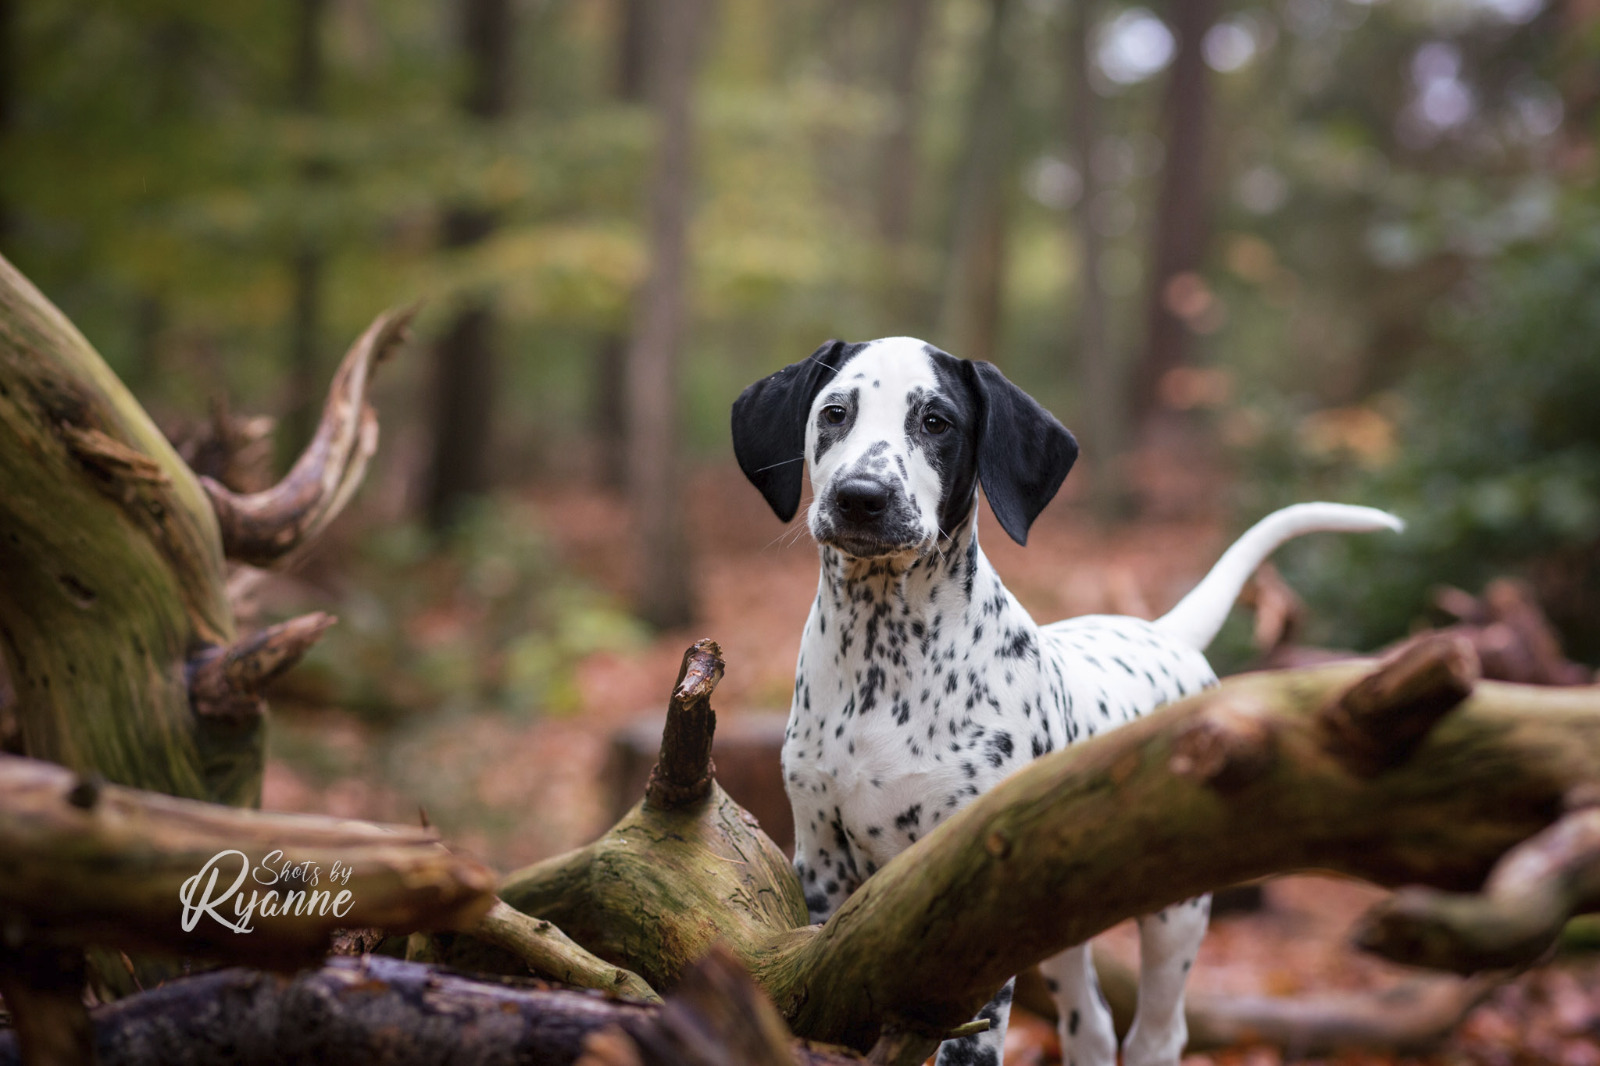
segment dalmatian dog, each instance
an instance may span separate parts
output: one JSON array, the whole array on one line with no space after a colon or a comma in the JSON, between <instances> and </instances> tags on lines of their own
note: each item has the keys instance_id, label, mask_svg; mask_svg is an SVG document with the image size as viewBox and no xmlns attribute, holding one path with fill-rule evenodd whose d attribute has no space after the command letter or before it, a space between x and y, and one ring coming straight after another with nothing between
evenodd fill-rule
<instances>
[{"instance_id":1,"label":"dalmatian dog","mask_svg":"<svg viewBox=\"0 0 1600 1066\"><path fill-rule=\"evenodd\" d=\"M800 505L804 465L810 466L809 528L820 548L821 580L803 635L782 762L797 831L795 863L812 921L823 921L878 868L1028 760L1110 729L1217 682L1203 654L1251 572L1283 541L1311 531L1401 529L1398 518L1373 509L1322 503L1296 505L1269 516L1245 534L1181 603L1157 621L1089 615L1039 627L1007 589L978 547L976 495L980 484L1002 529L1019 544L1065 478L1079 451L1071 432L990 364L956 358L919 340L901 337L858 343L835 342L747 388L732 407L733 442L740 466L782 521L791 520ZM1141 962L1137 1014L1123 1048L1125 1066L1172 1066L1186 1043L1182 990L1210 914L1204 896L1139 920ZM1071 1066L1115 1066L1117 1041L1085 944L1041 964L1060 1011L1063 1061ZM1011 996L1011 982L983 1009L990 1030L941 1044L938 1064L999 1066Z\"/></svg>"}]
</instances>

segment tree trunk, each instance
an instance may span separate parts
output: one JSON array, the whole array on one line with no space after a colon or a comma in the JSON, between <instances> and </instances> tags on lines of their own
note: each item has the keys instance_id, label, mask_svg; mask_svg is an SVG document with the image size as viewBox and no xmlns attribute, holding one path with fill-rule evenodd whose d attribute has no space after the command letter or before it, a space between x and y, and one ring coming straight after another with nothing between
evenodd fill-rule
<instances>
[{"instance_id":1,"label":"tree trunk","mask_svg":"<svg viewBox=\"0 0 1600 1066\"><path fill-rule=\"evenodd\" d=\"M628 338L620 331L608 330L598 339L591 405L592 431L597 450L597 480L604 489L625 492L628 482L629 446L627 371ZM645 0L616 0L615 96L619 102L630 105L642 103L647 97L647 66L649 39L649 11Z\"/></svg>"},{"instance_id":2,"label":"tree trunk","mask_svg":"<svg viewBox=\"0 0 1600 1066\"><path fill-rule=\"evenodd\" d=\"M1206 243L1207 173L1206 155L1211 108L1209 79L1202 51L1202 40L1216 18L1219 0L1185 0L1171 5L1173 27L1177 38L1177 52L1167 83L1164 105L1165 155L1154 233L1147 296L1147 329L1145 349L1135 372L1133 408L1141 420L1147 419L1160 408L1159 389L1164 375L1185 362L1190 328L1174 309L1172 283L1176 277L1200 268Z\"/></svg>"},{"instance_id":3,"label":"tree trunk","mask_svg":"<svg viewBox=\"0 0 1600 1066\"><path fill-rule=\"evenodd\" d=\"M1005 240L1012 134L1010 61L1004 46L1012 0L990 0L990 23L983 40L980 71L975 89L957 202L953 209L951 250L946 275L941 331L945 345L958 356L991 361L996 355L1003 299Z\"/></svg>"},{"instance_id":4,"label":"tree trunk","mask_svg":"<svg viewBox=\"0 0 1600 1066\"><path fill-rule=\"evenodd\" d=\"M1569 914L1600 902L1600 822L1592 805L1600 780L1600 691L1480 683L1470 643L1444 635L1408 646L1384 662L1240 676L1134 723L1033 761L883 867L823 926L808 926L798 884L782 854L711 779L712 691L723 666L714 643L691 647L670 702L660 762L641 805L597 843L513 874L501 888L507 902L560 926L601 960L634 969L656 989L694 990L693 964L719 942L756 980L798 1034L863 1050L876 1045L873 1061L899 1061L960 1027L1007 977L1118 922L1225 884L1296 869L1331 870L1387 884L1418 883L1475 896L1404 893L1372 913L1365 942L1400 960L1454 968L1524 964L1546 951ZM244 837L266 847L280 832L325 861L345 852L381 913L384 883L430 890L440 879L408 874L375 858L395 846L425 860L432 843L323 819L242 814L131 794L21 759L16 794L2 804L6 854L25 859L4 903L56 940L179 938L169 915L150 926L137 893L96 892L97 881L141 849L155 856L150 913L178 905L172 882L219 841ZM155 1028L203 1052L217 1041L282 1057L286 1042L323 1061L369 1054L381 1029L394 1056L454 1039L470 1062L516 1047L542 1025L568 1026L565 1007L385 959L336 964L290 983L228 973L175 984L101 1012L97 1040L131 1056ZM572 1038L600 1066L623 1062L697 1062L669 1011L630 1015L597 1050L588 1029ZM456 957L484 941L522 953L540 924L511 922L444 945ZM266 938L227 938L215 951L274 951ZM754 1033L774 1031L755 1000L731 1015L755 1016ZM1273 1019L1284 1033L1306 1032L1304 1015ZM1435 1008L1446 1017L1476 992L1466 989ZM26 861L58 851L84 867ZM1395 1017L1369 1015L1365 1030L1395 1026ZM36 1003L44 1019L66 1003L46 997ZM593 1028L619 1022L609 1006ZM481 891L457 907L480 907Z\"/></svg>"},{"instance_id":5,"label":"tree trunk","mask_svg":"<svg viewBox=\"0 0 1600 1066\"><path fill-rule=\"evenodd\" d=\"M320 623L292 623L248 642L238 642L225 591L224 555L267 564L315 536L349 499L376 444L376 420L364 397L371 367L402 337L405 316L381 318L352 350L336 379L318 438L282 485L244 497L191 472L131 395L66 319L4 259L0 259L0 574L0 644L15 692L14 712L24 753L129 786L245 807L259 802L265 708L255 694L273 670L286 668L321 631Z\"/></svg>"},{"instance_id":6,"label":"tree trunk","mask_svg":"<svg viewBox=\"0 0 1600 1066\"><path fill-rule=\"evenodd\" d=\"M651 268L640 295L628 360L629 482L638 569L637 610L647 622L662 629L684 625L694 617L686 536L678 426L680 366L688 309L688 223L691 210L693 145L692 98L706 0L662 0L652 6L657 50L652 86L658 123L657 155L650 187Z\"/></svg>"},{"instance_id":7,"label":"tree trunk","mask_svg":"<svg viewBox=\"0 0 1600 1066\"><path fill-rule=\"evenodd\" d=\"M1073 144L1082 187L1076 210L1080 296L1076 312L1079 359L1085 395L1085 449L1092 458L1092 501L1101 521L1115 521L1127 516L1129 500L1121 472L1121 458L1127 446L1128 400L1123 383L1121 361L1111 347L1107 327L1107 304L1103 273L1104 239L1094 223L1094 205L1102 189L1093 164L1100 133L1100 106L1090 78L1091 48L1090 33L1098 10L1094 0L1079 0L1068 11L1065 38L1066 83L1069 99L1063 113L1070 116L1069 143Z\"/></svg>"},{"instance_id":8,"label":"tree trunk","mask_svg":"<svg viewBox=\"0 0 1600 1066\"><path fill-rule=\"evenodd\" d=\"M494 305L486 293L465 296L434 348L433 388L435 399L433 418L434 446L425 511L430 528L445 531L459 518L465 502L489 490L494 388ZM507 115L511 100L513 19L511 0L464 0L461 6L461 42L467 63L466 80L460 104L471 119L492 124ZM465 249L486 239L495 229L494 215L481 207L458 205L445 212L444 245L451 249Z\"/></svg>"},{"instance_id":9,"label":"tree trunk","mask_svg":"<svg viewBox=\"0 0 1600 1066\"><path fill-rule=\"evenodd\" d=\"M321 298L323 259L321 248L309 234L302 234L291 259L292 303L290 319L288 415L279 445L290 457L297 453L311 437L316 425L316 393L320 377ZM327 0L296 0L294 11L295 26L292 40L290 110L302 116L312 116L322 111L324 74L322 35ZM319 179L320 163L310 160L301 161L301 178L309 184Z\"/></svg>"},{"instance_id":10,"label":"tree trunk","mask_svg":"<svg viewBox=\"0 0 1600 1066\"><path fill-rule=\"evenodd\" d=\"M0 531L0 641L13 683L25 752L116 781L178 795L249 805L258 800L262 722L198 723L190 708L187 669L196 648L225 647L235 639L233 620L225 597L223 552L215 516L199 483L137 403L67 320L8 263L0 259Z\"/></svg>"},{"instance_id":11,"label":"tree trunk","mask_svg":"<svg viewBox=\"0 0 1600 1066\"><path fill-rule=\"evenodd\" d=\"M887 68L892 111L888 130L881 146L875 219L885 261L885 301L892 315L910 316L911 253L909 243L915 207L918 166L917 135L922 113L921 70L932 6L931 0L896 0L891 9Z\"/></svg>"},{"instance_id":12,"label":"tree trunk","mask_svg":"<svg viewBox=\"0 0 1600 1066\"><path fill-rule=\"evenodd\" d=\"M887 246L897 249L909 236L916 171L916 134L921 112L920 70L930 11L930 0L895 0L891 26L888 80L893 109L890 127L882 147L877 216L879 235Z\"/></svg>"},{"instance_id":13,"label":"tree trunk","mask_svg":"<svg viewBox=\"0 0 1600 1066\"><path fill-rule=\"evenodd\" d=\"M494 383L493 346L494 310L487 298L476 296L465 299L443 334L435 342L433 391L435 439L427 508L429 526L436 531L448 530L457 520L467 502L487 492L490 486L488 458L490 452Z\"/></svg>"}]
</instances>

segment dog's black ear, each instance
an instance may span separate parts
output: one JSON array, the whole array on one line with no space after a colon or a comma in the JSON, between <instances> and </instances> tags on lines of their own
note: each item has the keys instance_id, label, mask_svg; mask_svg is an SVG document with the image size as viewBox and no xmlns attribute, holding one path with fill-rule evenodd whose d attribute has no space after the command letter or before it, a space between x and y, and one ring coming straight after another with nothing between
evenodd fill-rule
<instances>
[{"instance_id":1,"label":"dog's black ear","mask_svg":"<svg viewBox=\"0 0 1600 1066\"><path fill-rule=\"evenodd\" d=\"M1053 498L1074 463L1080 449L1073 435L1034 399L1003 376L999 369L988 362L966 362L970 375L969 383L981 407L977 446L978 476L992 509L1002 528L1017 544L1025 544L1031 524Z\"/></svg>"},{"instance_id":2,"label":"dog's black ear","mask_svg":"<svg viewBox=\"0 0 1600 1066\"><path fill-rule=\"evenodd\" d=\"M731 421L734 450L742 472L761 492L778 517L786 522L792 519L799 505L803 480L805 438L810 407L820 389L833 379L840 365L858 346L834 339L822 345L805 360L793 364L747 387L733 404Z\"/></svg>"}]
</instances>

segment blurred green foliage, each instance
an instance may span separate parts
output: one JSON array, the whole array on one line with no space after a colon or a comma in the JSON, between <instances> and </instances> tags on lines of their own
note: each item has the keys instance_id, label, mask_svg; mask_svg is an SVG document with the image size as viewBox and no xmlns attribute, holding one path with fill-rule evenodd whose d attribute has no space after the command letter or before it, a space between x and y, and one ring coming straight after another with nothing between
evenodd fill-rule
<instances>
[{"instance_id":1,"label":"blurred green foliage","mask_svg":"<svg viewBox=\"0 0 1600 1066\"><path fill-rule=\"evenodd\" d=\"M496 498L477 504L441 543L414 522L376 528L358 539L353 551L340 555L337 585L330 608L341 620L308 655L292 683L302 698L349 709L372 720L390 720L415 710L436 714L488 709L515 715L573 712L581 706L574 673L580 658L594 651L633 651L648 639L643 627L622 609L559 567L543 532L544 520L531 506Z\"/></svg>"},{"instance_id":2,"label":"blurred green foliage","mask_svg":"<svg viewBox=\"0 0 1600 1066\"><path fill-rule=\"evenodd\" d=\"M1529 568L1580 652L1594 656L1595 404L1595 132L1600 23L1579 6L1524 0L1228 0L1212 62L1211 250L1190 316L1203 406L1240 459L1239 524L1277 503L1319 497L1392 505L1413 523L1407 538L1316 538L1288 552L1289 577L1310 599L1319 641L1370 646L1402 635L1435 581L1474 587L1490 574ZM613 0L519 0L510 114L492 124L470 121L456 104L465 71L451 4L433 0L327 0L319 34L326 69L316 107L294 105L295 3L41 0L14 5L16 56L0 128L0 248L58 302L153 410L198 412L220 392L240 411L286 411L296 250L322 251L320 347L325 366L380 308L427 298L417 335L426 345L461 297L492 292L499 317L495 453L504 485L581 471L601 349L628 330L634 291L648 264L642 214L653 132L649 111L616 91L621 4ZM700 455L727 460L726 406L743 385L835 336L922 335L937 343L979 60L993 0L934 0L921 71L910 232L897 273L878 236L879 173L897 102L886 73L897 40L896 3L719 0L699 82L690 337L682 387L687 438ZM1126 80L1093 71L1104 136L1089 160L1075 158L1065 108L1067 0L1017 0L1002 35L1011 83L998 361L1070 425L1082 415L1076 352L1081 226L1102 233L1111 348L1131 359L1142 341L1146 255L1161 170L1161 64ZM443 700L462 690L504 707L565 700L556 647L631 637L609 610L562 584L501 503L476 519L434 560L410 526L377 531L351 564L350 591L321 659L349 674L340 698L369 707ZM429 396L419 357L385 370L383 463L418 462ZM1119 26L1170 16L1172 0L1099 0L1097 47ZM443 248L442 218L462 205L493 212L493 234L467 249ZM1085 165L1103 186L1094 204L1076 202ZM419 637L414 618L448 621Z\"/></svg>"},{"instance_id":3,"label":"blurred green foliage","mask_svg":"<svg viewBox=\"0 0 1600 1066\"><path fill-rule=\"evenodd\" d=\"M1339 496L1393 509L1410 522L1402 538L1325 538L1294 552L1288 578L1319 606L1321 630L1366 648L1401 635L1420 613L1433 586L1447 582L1476 592L1493 576L1516 573L1531 577L1581 658L1600 654L1600 300L1600 216L1590 204L1570 207L1561 233L1477 268L1457 299L1437 316L1434 351L1391 392L1372 401L1371 418L1393 421L1393 450L1372 470L1334 450L1310 455L1303 442L1280 440L1259 454L1278 457L1272 473L1280 494L1301 494L1309 483Z\"/></svg>"}]
</instances>

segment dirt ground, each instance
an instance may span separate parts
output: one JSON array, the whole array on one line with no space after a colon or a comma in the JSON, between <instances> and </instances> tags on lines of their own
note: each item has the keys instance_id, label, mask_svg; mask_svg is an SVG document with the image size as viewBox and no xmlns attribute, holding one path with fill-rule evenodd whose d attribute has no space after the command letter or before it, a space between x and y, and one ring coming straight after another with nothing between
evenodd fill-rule
<instances>
[{"instance_id":1,"label":"dirt ground","mask_svg":"<svg viewBox=\"0 0 1600 1066\"><path fill-rule=\"evenodd\" d=\"M609 798L605 773L609 739L623 725L662 706L685 646L702 635L720 640L728 666L716 703L722 717L787 707L800 631L816 586L816 551L797 523L784 529L734 470L705 469L691 480L695 584L701 595L698 624L685 631L662 634L633 652L596 653L578 664L579 711L559 718L477 716L378 746L370 726L332 711L280 720L277 748L292 757L271 759L266 780L266 806L410 822L422 803L456 848L506 870L584 842L606 827ZM980 520L985 550L1019 599L1041 620L1104 611L1151 615L1166 609L1202 574L1226 544L1220 488L1214 481L1185 488L1190 495L1160 517L1113 529L1099 529L1071 494L1042 515L1025 550L1007 541L990 515ZM1368 886L1328 878L1291 876L1268 884L1263 911L1217 919L1195 967L1191 986L1217 994L1298 996L1333 990L1385 990L1415 975L1352 951L1345 942L1351 922L1383 893ZM1600 963L1590 956L1567 959L1503 986L1471 1014L1450 1043L1420 1062L1521 1066L1536 1063L1600 1066ZM626 509L616 498L587 489L563 486L531 494L566 567L621 596L629 585ZM1049 1028L1019 1015L1006 1062L1045 1065L1059 1061ZM1278 1048L1253 1047L1187 1058L1186 1062L1268 1066L1285 1060ZM303 769L309 756L340 759L351 771L321 783ZM1137 935L1130 924L1104 937L1130 963L1137 957ZM1346 1053L1335 1062L1394 1063L1390 1055ZM472 815L456 815L451 804L470 795Z\"/></svg>"}]
</instances>

